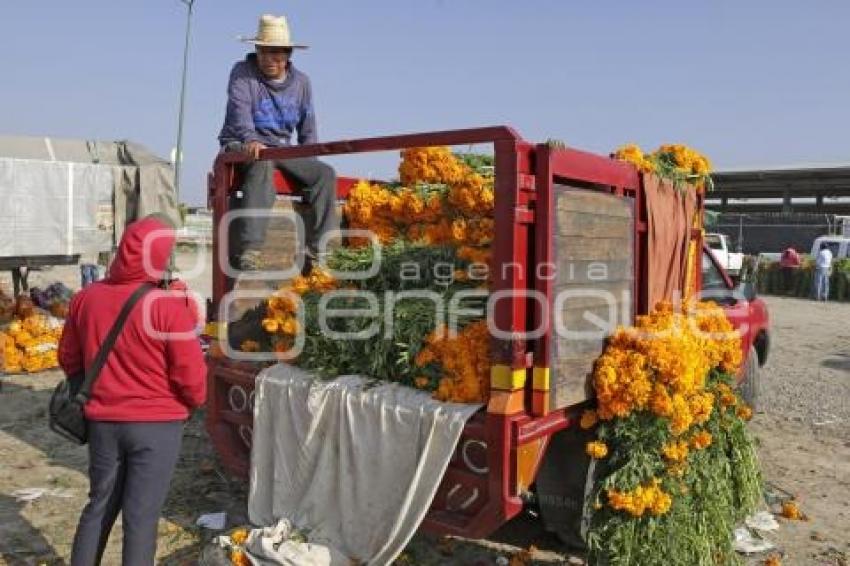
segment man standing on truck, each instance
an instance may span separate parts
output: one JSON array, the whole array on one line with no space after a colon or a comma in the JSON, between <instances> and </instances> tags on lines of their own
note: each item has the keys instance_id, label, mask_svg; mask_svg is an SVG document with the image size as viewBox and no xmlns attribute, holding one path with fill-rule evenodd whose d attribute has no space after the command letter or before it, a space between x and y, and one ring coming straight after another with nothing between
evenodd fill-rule
<instances>
[{"instance_id":1,"label":"man standing on truck","mask_svg":"<svg viewBox=\"0 0 850 566\"><path fill-rule=\"evenodd\" d=\"M827 301L829 296L829 280L831 273L831 267L833 255L827 243L823 243L816 257L815 264L815 296L817 301Z\"/></svg>"},{"instance_id":2,"label":"man standing on truck","mask_svg":"<svg viewBox=\"0 0 850 566\"><path fill-rule=\"evenodd\" d=\"M318 254L321 237L336 226L336 177L333 168L312 157L270 161L257 161L260 151L266 148L288 146L293 133L297 132L298 144L317 143L316 121L309 78L294 66L290 60L293 50L307 48L292 42L287 22L284 16L262 15L256 36L242 40L255 46L255 52L235 64L230 74L226 115L219 139L223 151L242 151L253 160L242 168L242 208L256 210L259 214L238 218L230 227L231 263L244 272L261 269L260 250L264 242L268 221L266 213L274 205L276 193L273 183L274 169L282 171L299 186L305 202L309 205L309 213L302 216L305 226L304 271L309 271Z\"/></svg>"}]
</instances>

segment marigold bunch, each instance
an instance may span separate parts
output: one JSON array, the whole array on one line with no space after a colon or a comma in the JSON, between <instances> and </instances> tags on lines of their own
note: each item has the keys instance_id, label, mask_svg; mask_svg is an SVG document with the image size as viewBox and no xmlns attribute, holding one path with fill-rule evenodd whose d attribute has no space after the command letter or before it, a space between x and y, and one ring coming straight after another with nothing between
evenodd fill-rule
<instances>
[{"instance_id":1,"label":"marigold bunch","mask_svg":"<svg viewBox=\"0 0 850 566\"><path fill-rule=\"evenodd\" d=\"M416 356L415 365L421 369L433 363L438 364L443 375L434 394L434 398L445 401L468 403L484 401L489 394L489 342L490 336L486 321L476 321L467 325L454 337L450 337L447 328L441 328L427 336L425 347Z\"/></svg>"},{"instance_id":2,"label":"marigold bunch","mask_svg":"<svg viewBox=\"0 0 850 566\"><path fill-rule=\"evenodd\" d=\"M710 160L704 155L686 145L680 144L666 144L662 145L652 153L646 153L636 144L624 144L613 153L615 158L634 164L641 172L652 173L678 181L686 181L699 189L703 187L711 172L712 168Z\"/></svg>"},{"instance_id":3,"label":"marigold bunch","mask_svg":"<svg viewBox=\"0 0 850 566\"><path fill-rule=\"evenodd\" d=\"M671 303L662 303L649 315L637 317L635 327L620 328L612 335L604 352L597 361L593 375L593 384L597 394L599 417L604 420L627 416L633 412L648 409L658 416L669 419L674 433L681 434L694 424L702 424L710 417L715 399L711 393L704 391L706 375L714 367L734 372L741 359L739 337L720 308L712 304L686 305L681 312L674 312Z\"/></svg>"},{"instance_id":4,"label":"marigold bunch","mask_svg":"<svg viewBox=\"0 0 850 566\"><path fill-rule=\"evenodd\" d=\"M665 144L656 149L655 156L668 156L678 168L688 173L699 176L708 174L711 170L711 164L708 158L695 150L683 144Z\"/></svg>"},{"instance_id":5,"label":"marigold bunch","mask_svg":"<svg viewBox=\"0 0 850 566\"><path fill-rule=\"evenodd\" d=\"M655 165L652 160L648 159L642 150L637 144L632 143L623 145L615 151L614 156L617 159L629 162L635 165L640 171L649 173L655 171Z\"/></svg>"},{"instance_id":6,"label":"marigold bunch","mask_svg":"<svg viewBox=\"0 0 850 566\"><path fill-rule=\"evenodd\" d=\"M434 147L413 148L402 151L402 160L399 170L401 183L408 186L418 183L440 184L444 183L449 185L457 183L468 173L468 168L453 155L448 147L438 146Z\"/></svg>"},{"instance_id":7,"label":"marigold bunch","mask_svg":"<svg viewBox=\"0 0 850 566\"><path fill-rule=\"evenodd\" d=\"M658 478L654 478L647 483L637 486L633 491L622 491L611 489L607 490L607 496L610 506L616 510L624 511L635 517L641 517L647 512L655 516L662 515L668 511L672 503L672 497L660 487L661 482Z\"/></svg>"},{"instance_id":8,"label":"marigold bunch","mask_svg":"<svg viewBox=\"0 0 850 566\"><path fill-rule=\"evenodd\" d=\"M399 237L429 245L476 246L489 246L493 238L494 226L492 215L494 200L492 179L483 177L452 154L448 147L411 148L403 152L399 172L403 187L392 187L360 181L353 188L343 209L351 229L372 230L381 244L386 244ZM355 237L350 239L350 245L357 247L369 244L369 238Z\"/></svg>"},{"instance_id":9,"label":"marigold bunch","mask_svg":"<svg viewBox=\"0 0 850 566\"><path fill-rule=\"evenodd\" d=\"M491 215L494 208L494 192L493 181L471 171L458 182L450 185L451 189L448 195L448 200L451 205L463 214L469 216Z\"/></svg>"},{"instance_id":10,"label":"marigold bunch","mask_svg":"<svg viewBox=\"0 0 850 566\"><path fill-rule=\"evenodd\" d=\"M291 285L285 288L298 294L303 295L309 292L316 292L321 293L332 290L337 288L337 282L329 272L318 266L312 268L311 272L306 276L297 276L292 280Z\"/></svg>"},{"instance_id":11,"label":"marigold bunch","mask_svg":"<svg viewBox=\"0 0 850 566\"><path fill-rule=\"evenodd\" d=\"M58 366L57 350L63 327L63 323L59 319L40 314L32 314L21 319L13 319L7 328L5 332L0 332L0 371L9 372L18 372L23 371L31 373L54 368Z\"/></svg>"},{"instance_id":12,"label":"marigold bunch","mask_svg":"<svg viewBox=\"0 0 850 566\"><path fill-rule=\"evenodd\" d=\"M316 265L307 276L297 275L290 283L280 288L266 303L265 317L261 323L264 331L271 336L272 348L277 354L284 354L290 350L294 343L294 338L301 329L297 318L298 304L296 295L304 295L311 292L322 293L338 288L338 283L328 271Z\"/></svg>"}]
</instances>

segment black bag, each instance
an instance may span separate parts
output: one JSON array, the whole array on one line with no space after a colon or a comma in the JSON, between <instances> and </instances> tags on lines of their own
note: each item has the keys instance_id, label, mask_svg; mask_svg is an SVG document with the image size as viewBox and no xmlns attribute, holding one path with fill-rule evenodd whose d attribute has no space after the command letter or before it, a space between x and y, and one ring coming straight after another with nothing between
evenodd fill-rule
<instances>
[{"instance_id":1,"label":"black bag","mask_svg":"<svg viewBox=\"0 0 850 566\"><path fill-rule=\"evenodd\" d=\"M87 422L84 415L84 407L90 397L91 389L134 305L149 291L156 286L150 283L144 283L129 297L100 348L92 366L85 370L69 376L56 386L49 403L49 425L52 430L64 437L80 445L86 444L88 440Z\"/></svg>"}]
</instances>

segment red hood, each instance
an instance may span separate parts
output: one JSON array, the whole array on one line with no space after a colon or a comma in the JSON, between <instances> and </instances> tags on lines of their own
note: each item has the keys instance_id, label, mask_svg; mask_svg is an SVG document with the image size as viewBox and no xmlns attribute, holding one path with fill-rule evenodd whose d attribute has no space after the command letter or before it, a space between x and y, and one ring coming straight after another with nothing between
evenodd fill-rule
<instances>
[{"instance_id":1,"label":"red hood","mask_svg":"<svg viewBox=\"0 0 850 566\"><path fill-rule=\"evenodd\" d=\"M119 244L117 253L109 269L108 282L116 284L140 282L158 282L166 269L175 241L175 233L172 227L163 221L154 217L146 217L131 224L126 228Z\"/></svg>"}]
</instances>

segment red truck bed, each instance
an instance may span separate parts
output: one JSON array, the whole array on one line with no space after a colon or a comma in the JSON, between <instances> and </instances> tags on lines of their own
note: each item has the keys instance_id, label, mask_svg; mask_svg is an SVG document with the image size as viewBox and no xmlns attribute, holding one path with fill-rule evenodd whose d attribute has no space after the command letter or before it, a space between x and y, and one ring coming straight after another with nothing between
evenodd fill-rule
<instances>
[{"instance_id":1,"label":"red truck bed","mask_svg":"<svg viewBox=\"0 0 850 566\"><path fill-rule=\"evenodd\" d=\"M491 394L488 405L469 422L422 528L432 531L471 537L484 537L522 510L522 497L531 489L552 435L572 425L586 396L586 372L573 375L558 366L554 351L558 346L549 321L558 279L538 274L533 266L548 262L557 264L563 253L552 234L562 228L562 218L578 218L560 203L565 191L574 190L585 196L587 211L594 207L594 195L603 195L629 214L629 247L616 265L628 271L619 280L622 286L630 286L634 298L628 306L630 315L647 312L646 274L647 222L642 178L631 164L572 149L554 149L545 144L532 145L519 137L511 128L494 127L363 139L265 150L261 159L277 159L394 150L416 147L492 143L495 157L495 235L492 265L512 267L492 270L491 293L505 293L495 308L495 325L509 337L491 340ZM209 402L206 428L227 470L246 478L249 468L255 365L218 358L209 359ZM235 166L245 158L236 154L221 154L216 161L208 192L216 227L222 220L238 178ZM216 263L213 273L212 313L233 285ZM218 230L213 241L214 258L228 257ZM597 353L587 348L574 359L583 369ZM337 195L344 200L354 180L341 177ZM546 327L546 332L534 339L516 338L531 329ZM292 193L291 185L281 177L277 178L278 193ZM591 248L614 254L600 242L587 242ZM693 229L686 237L700 241L701 232ZM697 206L701 212L703 197L699 194ZM529 300L536 293L545 300Z\"/></svg>"}]
</instances>

